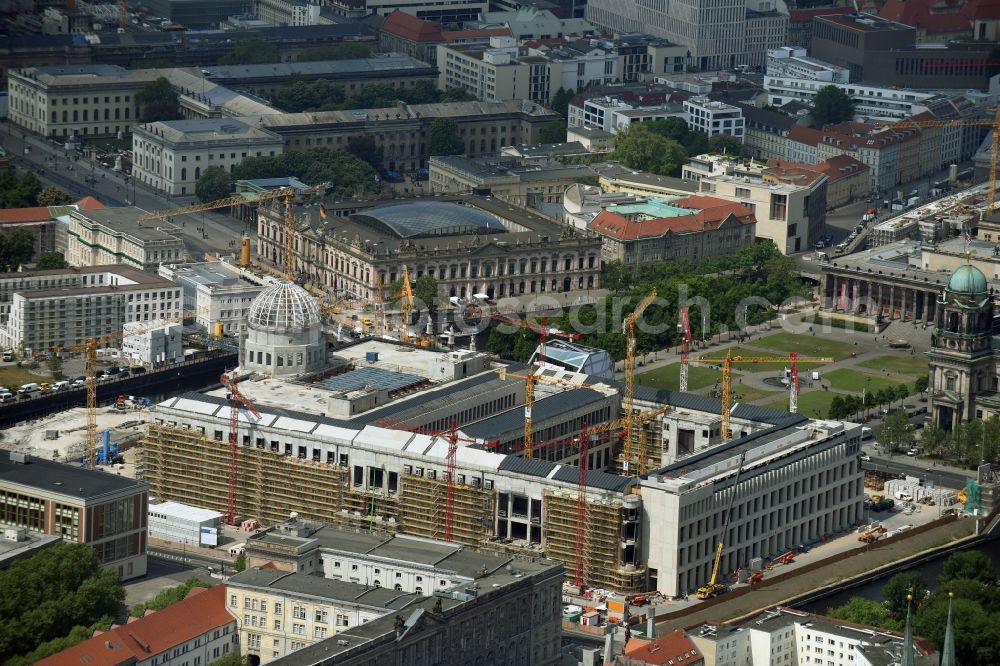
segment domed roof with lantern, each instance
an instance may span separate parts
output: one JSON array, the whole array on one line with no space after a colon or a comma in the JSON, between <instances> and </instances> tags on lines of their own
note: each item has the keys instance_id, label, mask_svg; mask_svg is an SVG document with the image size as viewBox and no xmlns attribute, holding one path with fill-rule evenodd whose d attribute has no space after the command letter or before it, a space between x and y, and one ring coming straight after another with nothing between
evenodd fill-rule
<instances>
[{"instance_id":1,"label":"domed roof with lantern","mask_svg":"<svg viewBox=\"0 0 1000 666\"><path fill-rule=\"evenodd\" d=\"M274 332L280 332L304 330L319 325L321 321L319 308L314 298L306 290L292 282L282 281L271 285L263 290L251 303L247 324L250 329Z\"/></svg>"}]
</instances>

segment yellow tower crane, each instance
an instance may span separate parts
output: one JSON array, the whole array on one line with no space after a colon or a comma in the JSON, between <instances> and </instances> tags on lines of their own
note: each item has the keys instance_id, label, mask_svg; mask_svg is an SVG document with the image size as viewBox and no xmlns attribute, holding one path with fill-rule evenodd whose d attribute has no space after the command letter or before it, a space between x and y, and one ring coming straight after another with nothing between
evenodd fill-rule
<instances>
[{"instance_id":1,"label":"yellow tower crane","mask_svg":"<svg viewBox=\"0 0 1000 666\"><path fill-rule=\"evenodd\" d=\"M637 333L636 329L638 320L657 297L657 291L654 289L642 299L633 311L623 321L623 331L626 337L625 380L625 392L623 398L623 409L626 426L626 433L622 456L622 471L627 474L634 472L640 474L644 472L645 462L645 434L644 430L638 434L641 451L638 455L632 442L632 432L634 424L634 405L636 362Z\"/></svg>"},{"instance_id":2,"label":"yellow tower crane","mask_svg":"<svg viewBox=\"0 0 1000 666\"><path fill-rule=\"evenodd\" d=\"M409 329L411 312L414 298L412 288L409 277L408 267L404 265L402 271L402 279L400 313L401 320L400 329L400 341L405 343L410 340Z\"/></svg>"},{"instance_id":3,"label":"yellow tower crane","mask_svg":"<svg viewBox=\"0 0 1000 666\"><path fill-rule=\"evenodd\" d=\"M969 118L949 120L902 120L886 126L890 129L898 128L899 129L914 128L918 129L930 127L953 127L986 126L991 128L991 150L990 169L988 185L989 189L987 205L987 214L992 215L996 210L996 198L998 171L998 158L1000 158L1000 105L997 105L994 118Z\"/></svg>"},{"instance_id":4,"label":"yellow tower crane","mask_svg":"<svg viewBox=\"0 0 1000 666\"><path fill-rule=\"evenodd\" d=\"M835 360L830 357L802 357L793 352L788 357L754 357L734 356L731 348L727 353L726 357L721 359L701 357L687 360L690 363L717 364L722 366L722 399L721 414L723 438L727 440L732 437L730 426L731 394L731 381L732 365L736 363L780 363L790 365L789 391L790 411L794 413L797 409L797 399L799 386L798 375L798 363L802 362L815 363L830 363Z\"/></svg>"},{"instance_id":5,"label":"yellow tower crane","mask_svg":"<svg viewBox=\"0 0 1000 666\"><path fill-rule=\"evenodd\" d=\"M301 190L290 187L285 187L267 191L251 196L232 196L205 203L192 205L166 210L147 212L139 216L139 221L147 221L164 219L176 216L236 206L243 204L260 203L277 200L281 200L284 205L284 224L283 233L282 274L285 279L291 281L294 276L294 209L298 196L324 192L329 186L328 182Z\"/></svg>"}]
</instances>

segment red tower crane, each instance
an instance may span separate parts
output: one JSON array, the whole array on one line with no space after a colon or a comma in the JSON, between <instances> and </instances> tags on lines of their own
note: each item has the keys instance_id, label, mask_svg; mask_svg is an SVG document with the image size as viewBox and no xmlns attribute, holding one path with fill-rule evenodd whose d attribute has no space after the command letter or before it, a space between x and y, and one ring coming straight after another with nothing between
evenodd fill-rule
<instances>
[{"instance_id":1,"label":"red tower crane","mask_svg":"<svg viewBox=\"0 0 1000 666\"><path fill-rule=\"evenodd\" d=\"M458 438L457 429L457 420L452 417L448 434L447 473L447 485L445 519L445 541L453 541L454 508L456 465Z\"/></svg>"},{"instance_id":2,"label":"red tower crane","mask_svg":"<svg viewBox=\"0 0 1000 666\"><path fill-rule=\"evenodd\" d=\"M238 387L239 378L234 371L233 375L222 374L220 382L227 388L230 407L229 440L230 454L230 461L228 481L228 500L226 520L227 524L234 525L236 514L236 491L238 475L238 457L239 453L238 436L239 423L238 412L240 405L257 419L261 419L261 415L251 400L244 395Z\"/></svg>"}]
</instances>

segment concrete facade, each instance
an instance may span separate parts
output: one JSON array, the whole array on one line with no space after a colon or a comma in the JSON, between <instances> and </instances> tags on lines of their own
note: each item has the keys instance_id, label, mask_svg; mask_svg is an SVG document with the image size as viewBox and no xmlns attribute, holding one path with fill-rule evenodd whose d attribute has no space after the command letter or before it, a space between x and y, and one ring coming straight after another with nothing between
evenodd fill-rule
<instances>
[{"instance_id":1,"label":"concrete facade","mask_svg":"<svg viewBox=\"0 0 1000 666\"><path fill-rule=\"evenodd\" d=\"M148 487L144 482L114 475L90 471L71 465L49 461L13 451L0 450L0 523L44 534L57 535L67 541L87 544L92 547L101 565L118 573L120 579L125 580L144 576L146 572L146 551Z\"/></svg>"},{"instance_id":2,"label":"concrete facade","mask_svg":"<svg viewBox=\"0 0 1000 666\"><path fill-rule=\"evenodd\" d=\"M683 106L689 128L704 132L710 137L721 134L726 134L743 141L745 132L745 121L743 117L742 110L738 107L717 101L710 100L706 97L694 97L683 102Z\"/></svg>"},{"instance_id":3,"label":"concrete facade","mask_svg":"<svg viewBox=\"0 0 1000 666\"><path fill-rule=\"evenodd\" d=\"M179 362L184 360L184 352L182 336L182 327L181 323L152 322L148 324L135 325L126 323L123 327L122 352L133 362L148 365Z\"/></svg>"},{"instance_id":4,"label":"concrete facade","mask_svg":"<svg viewBox=\"0 0 1000 666\"><path fill-rule=\"evenodd\" d=\"M178 321L181 315L181 290L171 282L132 268L120 266L100 266L76 270L57 270L2 274L0 278L0 344L7 349L21 349L46 352L56 347L66 348L82 344L89 338L120 333L124 324L162 319Z\"/></svg>"},{"instance_id":5,"label":"concrete facade","mask_svg":"<svg viewBox=\"0 0 1000 666\"><path fill-rule=\"evenodd\" d=\"M151 222L140 222L141 210L134 208L115 208L96 210L75 210L70 212L66 255L65 259L72 266L83 267L119 264L155 273L160 264L180 261L185 258L186 250L182 240Z\"/></svg>"},{"instance_id":6,"label":"concrete facade","mask_svg":"<svg viewBox=\"0 0 1000 666\"><path fill-rule=\"evenodd\" d=\"M133 177L162 193L172 196L187 196L195 193L196 184L205 169L214 166L231 173L244 158L281 155L283 148L282 138L272 132L255 128L235 119L203 119L158 122L135 126L133 133Z\"/></svg>"},{"instance_id":7,"label":"concrete facade","mask_svg":"<svg viewBox=\"0 0 1000 666\"><path fill-rule=\"evenodd\" d=\"M224 335L235 336L239 334L241 324L248 316L251 302L267 285L254 273L223 262L207 262L186 264L162 264L159 269L159 275L181 287L183 291L183 308L185 312L193 312L196 324L203 332L214 334L216 324L222 323Z\"/></svg>"}]
</instances>

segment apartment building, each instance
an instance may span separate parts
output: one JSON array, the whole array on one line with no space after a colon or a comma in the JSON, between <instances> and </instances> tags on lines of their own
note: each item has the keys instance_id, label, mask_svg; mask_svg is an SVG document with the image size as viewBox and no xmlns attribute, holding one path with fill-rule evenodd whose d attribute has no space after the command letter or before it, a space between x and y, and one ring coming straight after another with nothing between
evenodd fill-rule
<instances>
[{"instance_id":1,"label":"apartment building","mask_svg":"<svg viewBox=\"0 0 1000 666\"><path fill-rule=\"evenodd\" d=\"M582 100L582 106L570 104L568 123L569 127L589 127L613 133L636 122L667 119L673 116L687 120L687 111L682 103L661 102L656 104L644 105L638 100L630 102L620 97L606 95ZM669 100L671 96L657 95Z\"/></svg>"},{"instance_id":2,"label":"apartment building","mask_svg":"<svg viewBox=\"0 0 1000 666\"><path fill-rule=\"evenodd\" d=\"M143 222L138 219L143 212L135 208L113 208L98 210L70 210L67 241L66 261L72 266L81 267L121 264L155 272L161 263L183 261L186 252L183 240L165 230L154 222Z\"/></svg>"},{"instance_id":3,"label":"apartment building","mask_svg":"<svg viewBox=\"0 0 1000 666\"><path fill-rule=\"evenodd\" d=\"M0 345L7 349L20 349L46 352L55 347L69 347L81 344L88 338L120 333L124 323L153 321L159 319L178 321L182 312L180 289L171 282L137 269L125 266L98 266L81 269L68 269L0 274Z\"/></svg>"},{"instance_id":4,"label":"apartment building","mask_svg":"<svg viewBox=\"0 0 1000 666\"><path fill-rule=\"evenodd\" d=\"M914 128L898 128L859 123L842 123L824 127L821 139L817 145L817 159L821 161L844 154L854 157L869 167L871 192L887 192L900 183L909 182L923 175L932 173L946 165L938 161L939 157L925 164L920 163L921 152L920 145L923 140L922 131Z\"/></svg>"},{"instance_id":5,"label":"apartment building","mask_svg":"<svg viewBox=\"0 0 1000 666\"><path fill-rule=\"evenodd\" d=\"M146 549L148 488L145 482L117 475L91 471L78 466L46 460L25 453L0 449L0 523L42 534L61 536L63 540L91 545L102 566L117 572L120 579L127 580L145 575L147 564Z\"/></svg>"},{"instance_id":6,"label":"apartment building","mask_svg":"<svg viewBox=\"0 0 1000 666\"><path fill-rule=\"evenodd\" d=\"M852 157L847 155L839 155L815 164L798 163L777 159L769 160L768 167L789 168L825 174L827 178L827 210L831 210L851 202L862 199L870 194L869 166Z\"/></svg>"},{"instance_id":7,"label":"apartment building","mask_svg":"<svg viewBox=\"0 0 1000 666\"><path fill-rule=\"evenodd\" d=\"M226 585L217 585L208 589L194 587L183 600L140 618L132 618L126 625L118 626L37 662L38 666L77 666L81 664L128 664L136 666L154 666L158 664L172 664L205 666L239 650L236 622L225 609Z\"/></svg>"},{"instance_id":8,"label":"apartment building","mask_svg":"<svg viewBox=\"0 0 1000 666\"><path fill-rule=\"evenodd\" d=\"M784 159L787 150L788 136L792 128L797 122L796 118L783 113L759 108L750 104L737 103L736 106L741 110L745 125L744 143L751 156L759 160Z\"/></svg>"},{"instance_id":9,"label":"apartment building","mask_svg":"<svg viewBox=\"0 0 1000 666\"><path fill-rule=\"evenodd\" d=\"M741 108L722 102L699 96L684 101L683 106L689 128L704 132L710 137L721 134L726 134L743 141L745 136L745 122Z\"/></svg>"},{"instance_id":10,"label":"apartment building","mask_svg":"<svg viewBox=\"0 0 1000 666\"><path fill-rule=\"evenodd\" d=\"M535 562L467 550L456 544L398 534L394 536L363 534L293 519L251 537L245 546L251 568L231 578L227 584L229 612L237 619L243 651L264 664L285 658L296 663L311 663L298 653L343 643L341 637L374 625L381 618L392 620L397 632L406 618L431 612L438 622L456 626L460 621L467 631L486 631L480 650L489 651L505 644L529 625L521 622L496 622L490 612L533 594L532 610L524 610L536 625L520 636L528 644L518 647L522 664L556 664L559 660L561 565L543 560ZM462 649L463 658L477 648L453 640L451 646L441 645L443 651ZM346 643L357 645L353 635Z\"/></svg>"},{"instance_id":11,"label":"apartment building","mask_svg":"<svg viewBox=\"0 0 1000 666\"><path fill-rule=\"evenodd\" d=\"M276 156L283 152L283 142L280 136L268 130L255 127L234 118L212 118L187 120L163 121L135 126L133 133L133 158L132 177L162 193L172 196L184 196L194 194L196 184L205 169L214 166L230 172L246 157Z\"/></svg>"},{"instance_id":12,"label":"apartment building","mask_svg":"<svg viewBox=\"0 0 1000 666\"><path fill-rule=\"evenodd\" d=\"M588 41L579 41L549 50L519 46L514 37L492 37L488 47L480 44L442 45L437 46L437 61L440 72L439 87L463 89L484 101L500 101L527 99L540 104L548 104L560 88L578 90L590 85L612 83L621 76L618 70L618 56L613 52L594 46Z\"/></svg>"},{"instance_id":13,"label":"apartment building","mask_svg":"<svg viewBox=\"0 0 1000 666\"><path fill-rule=\"evenodd\" d=\"M827 176L815 171L790 167L751 167L738 174L725 171L702 177L699 182L701 193L742 204L754 212L757 222L755 232L757 237L771 240L784 255L806 250L825 233Z\"/></svg>"},{"instance_id":14,"label":"apartment building","mask_svg":"<svg viewBox=\"0 0 1000 666\"><path fill-rule=\"evenodd\" d=\"M683 0L671 3L650 3L639 0L589 0L586 10L586 18L596 25L612 32L631 33L639 32L665 38L676 44L683 45L689 51L688 65L701 71L726 70L739 66L760 67L764 65L767 50L786 44L789 17L784 3L777 3L772 0Z\"/></svg>"},{"instance_id":15,"label":"apartment building","mask_svg":"<svg viewBox=\"0 0 1000 666\"><path fill-rule=\"evenodd\" d=\"M654 198L632 202L609 204L586 227L602 238L602 258L605 262L618 261L630 266L685 258L695 260L713 257L731 252L754 242L756 220L752 209L720 199L706 196L686 196L688 197Z\"/></svg>"},{"instance_id":16,"label":"apartment building","mask_svg":"<svg viewBox=\"0 0 1000 666\"><path fill-rule=\"evenodd\" d=\"M241 323L247 318L252 301L267 285L266 281L251 271L220 261L195 263L164 264L159 267L159 275L181 287L183 291L183 308L186 313L193 313L195 323L202 332L215 334L221 324L223 335L234 336L239 334Z\"/></svg>"}]
</instances>

